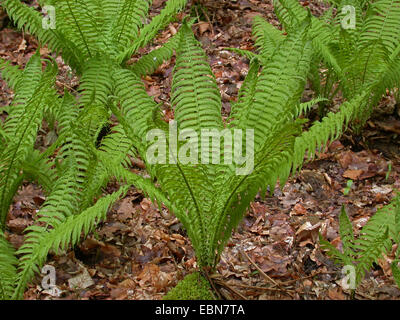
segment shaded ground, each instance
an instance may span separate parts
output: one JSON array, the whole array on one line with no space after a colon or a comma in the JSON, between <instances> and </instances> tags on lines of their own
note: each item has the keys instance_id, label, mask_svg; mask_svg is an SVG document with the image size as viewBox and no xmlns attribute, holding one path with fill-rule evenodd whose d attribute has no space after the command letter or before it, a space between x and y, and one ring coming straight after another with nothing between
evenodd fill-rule
<instances>
[{"instance_id":1,"label":"shaded ground","mask_svg":"<svg viewBox=\"0 0 400 320\"><path fill-rule=\"evenodd\" d=\"M251 205L245 217L225 249L218 267L219 281L225 283L220 289L221 295L228 299L349 299L349 293L340 286L341 270L320 251L318 244L319 232L336 246L342 247L338 231L338 217L341 205L345 203L356 234L376 210L389 202L400 185L400 156L398 135L400 131L400 108L390 96L383 99L377 115L369 121L361 138L346 136L321 152L315 161L309 163L280 190L276 188L274 195L256 199ZM133 187L125 198L114 205L107 218L90 236L74 249L57 256L49 255L48 264L56 266L57 284L62 291L60 299L159 299L182 278L196 267L194 253L186 234L178 220L165 209L161 211ZM204 21L195 25L196 34L206 50L223 98L223 114L227 115L248 69L248 61L224 49L229 46L252 50L251 19L259 13L277 26L271 2L254 0L238 1L218 1L218 7L210 8L206 17L199 7L197 11ZM9 216L7 237L16 248L22 244L24 228L33 223L33 217L46 198L40 188L33 184L24 184L15 198ZM393 252L382 259L366 277L354 296L359 299L398 299L400 295L391 275L390 264L394 257ZM0 56L20 65L24 65L37 47L36 39L9 28L0 31ZM155 74L144 79L149 93L159 102L164 102L166 115L173 116L168 103L174 63L174 58L160 67ZM76 89L78 82L58 57L61 72L56 86ZM55 299L40 287L40 275L25 293L25 299ZM156 39L152 49L163 43L179 28L179 23L174 23ZM13 93L0 81L0 105L8 105ZM302 2L317 15L324 10L323 4ZM46 146L46 126L37 142L37 146ZM346 196L343 191L349 178L355 182ZM153 15L160 11L163 1L154 1ZM131 164L134 170L144 170L139 161ZM110 183L105 191L113 191L116 186ZM48 53L45 47L40 50L44 58ZM306 96L313 93L306 89ZM5 118L4 111L0 117Z\"/></svg>"}]
</instances>

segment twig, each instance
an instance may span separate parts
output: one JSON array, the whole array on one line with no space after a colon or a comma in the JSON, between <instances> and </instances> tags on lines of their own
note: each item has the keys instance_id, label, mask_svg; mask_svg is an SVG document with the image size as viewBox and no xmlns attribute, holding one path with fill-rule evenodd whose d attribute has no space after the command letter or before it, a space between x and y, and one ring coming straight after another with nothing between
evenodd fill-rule
<instances>
[{"instance_id":1,"label":"twig","mask_svg":"<svg viewBox=\"0 0 400 320\"><path fill-rule=\"evenodd\" d=\"M220 280L216 280L216 283L222 286L227 288L240 297L245 300L248 300L247 297L246 297L243 295L238 291L229 285L224 281Z\"/></svg>"},{"instance_id":2,"label":"twig","mask_svg":"<svg viewBox=\"0 0 400 320\"><path fill-rule=\"evenodd\" d=\"M256 290L271 291L275 291L284 292L289 294L294 293L303 294L307 294L318 295L314 292L310 291L311 292L298 291L290 289L281 288L265 287L254 286L241 284L235 284L235 286L251 289Z\"/></svg>"},{"instance_id":3,"label":"twig","mask_svg":"<svg viewBox=\"0 0 400 320\"><path fill-rule=\"evenodd\" d=\"M214 282L210 277L208 271L205 269L203 269L203 273L207 279L208 281L211 285L214 291L217 295L220 300L222 300L222 297L218 290L215 286Z\"/></svg>"},{"instance_id":4,"label":"twig","mask_svg":"<svg viewBox=\"0 0 400 320\"><path fill-rule=\"evenodd\" d=\"M208 15L207 14L204 9L202 5L201 9L208 23L211 30L211 34L214 38L214 31L213 26Z\"/></svg>"},{"instance_id":5,"label":"twig","mask_svg":"<svg viewBox=\"0 0 400 320\"><path fill-rule=\"evenodd\" d=\"M337 274L337 272L324 272L320 271L315 273L314 274L303 277L296 279L290 280L283 282L281 282L281 285L286 285L291 284L295 282L303 280L314 277L315 276L322 274Z\"/></svg>"},{"instance_id":6,"label":"twig","mask_svg":"<svg viewBox=\"0 0 400 320\"><path fill-rule=\"evenodd\" d=\"M242 247L240 250L241 252L247 259L257 270L263 277L274 284L274 286L276 286L280 287L280 285L274 280L270 277L260 268L259 267L249 256L243 249Z\"/></svg>"}]
</instances>

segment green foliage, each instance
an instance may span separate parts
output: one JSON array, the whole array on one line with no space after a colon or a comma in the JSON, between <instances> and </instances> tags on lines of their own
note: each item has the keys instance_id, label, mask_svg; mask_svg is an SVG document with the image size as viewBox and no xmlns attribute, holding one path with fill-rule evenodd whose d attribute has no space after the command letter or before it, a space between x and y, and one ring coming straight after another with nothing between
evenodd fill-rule
<instances>
[{"instance_id":1,"label":"green foliage","mask_svg":"<svg viewBox=\"0 0 400 320\"><path fill-rule=\"evenodd\" d=\"M353 1L335 2L338 14L333 16L333 10L328 10L325 15L319 18L310 16L310 29L307 36L312 45L312 62L307 76L311 83L319 99L318 103L321 114L325 114L321 121L316 121L309 130L296 139L292 168L293 172L303 164L305 154L311 160L318 149L329 142L338 138L349 125L360 128L367 119L386 90L398 86L400 77L400 44L399 33L400 23L400 1L379 0L372 3ZM252 65L256 64L255 59L263 66L267 66L274 50L280 50L279 45L286 36L280 31L273 27L260 17L254 18L253 33L258 54L251 53L244 50L234 49L234 51L251 59ZM274 7L275 12L288 35L296 31L298 23L310 14L295 0L274 0ZM341 22L343 16L341 8L346 5L353 5L356 9L356 29L342 29ZM343 93L344 102L337 113L327 112L327 108L338 93ZM291 171L285 166L280 174L283 179ZM299 110L298 114L308 110L310 106L301 105L307 109ZM250 68L249 74L254 74L257 67ZM244 82L244 90L252 90Z\"/></svg>"},{"instance_id":2,"label":"green foliage","mask_svg":"<svg viewBox=\"0 0 400 320\"><path fill-rule=\"evenodd\" d=\"M178 285L169 291L163 298L163 300L215 300L215 296L212 292L211 287L207 280L198 272L194 272L186 276L183 280L179 281Z\"/></svg>"},{"instance_id":3,"label":"green foliage","mask_svg":"<svg viewBox=\"0 0 400 320\"><path fill-rule=\"evenodd\" d=\"M339 137L348 125L362 118L367 108L375 103L383 89L399 79L399 45L384 25L397 26L397 0L390 4L385 0L378 1L367 10L364 39L349 31L344 37L346 50L355 44L354 39L361 39L357 48L362 66L368 66L360 79L360 65L348 66L346 62L350 51L341 50L337 17L327 15L320 20L307 13L295 0L275 0L275 9L285 28L287 36L259 18L255 19L253 31L258 53L231 49L250 58L250 68L227 122L221 118L221 99L216 81L205 54L190 28L193 21L186 21L177 33L166 44L130 65L127 61L144 46L186 6L186 0L169 0L159 15L145 24L151 0L132 0L75 0L40 1L40 5L49 4L56 7L57 29L42 29L40 12L16 0L4 0L2 4L14 21L62 56L81 78L77 93L58 95L54 85L57 69L54 61L41 61L39 53L34 54L23 71L1 60L0 69L4 78L16 93L6 120L0 127L0 217L1 227L0 250L0 292L4 298L22 298L26 285L40 269L50 251L57 252L75 244L105 218L109 206L123 196L130 185L134 185L153 200L166 205L182 222L192 242L200 268L213 272L228 240L258 192L272 191L278 181L283 186L289 174L302 165L306 153L311 159L321 146ZM340 216L341 235L344 245L344 253L326 243L338 260L347 264L357 263L357 281L389 244L388 238L397 239L400 214L393 215L389 205L371 218L358 239L354 238L351 225L344 210ZM24 244L15 253L3 236L8 212L15 193L24 180L34 180L47 192L46 201L38 212L34 225L28 228ZM308 78L315 84L321 82L318 66L322 62L327 65L333 82L339 81L346 99L335 114L331 112L302 133L301 125L308 120L297 119L317 103L324 103L335 95L321 91L312 101L300 103ZM159 107L147 93L140 77L155 70L175 52L176 56L171 93L171 104L174 109L174 123L179 139L170 138L168 125L165 121ZM199 148L192 139L206 131L234 137L238 129L254 133L254 145L245 148L246 162L228 163L233 151L225 150L224 144L211 150L210 155L199 163ZM207 281L197 274L189 276L181 290L192 297L211 297ZM154 157L148 152L153 145L147 135L152 130L165 138L167 162L154 162ZM35 149L35 142L43 121L53 128L56 138L44 152ZM142 158L151 177L147 178L127 170L132 156ZM112 178L121 185L118 191L102 197L103 189ZM188 161L181 161L178 155L183 152L192 154ZM386 11L392 4L395 10L387 17ZM170 297L181 298L181 294L172 291ZM380 68L372 70L369 66L379 62ZM193 281L203 289L193 291ZM113 115L120 124L114 125L111 120ZM370 52L367 45L372 45L376 50ZM252 158L251 169L245 167ZM248 136L242 136L243 145ZM385 52L381 43L388 47Z\"/></svg>"},{"instance_id":4,"label":"green foliage","mask_svg":"<svg viewBox=\"0 0 400 320\"><path fill-rule=\"evenodd\" d=\"M339 219L339 229L343 247L343 253L327 241L320 237L320 244L322 249L326 250L329 255L333 257L336 262L342 265L350 265L355 267L355 284L357 285L363 280L365 273L371 269L373 263L375 263L385 254L389 252L392 247L393 242L398 243L399 239L400 229L397 220L400 215L400 195L394 198L390 204L380 209L369 219L367 223L362 229L358 238L354 237L352 225L343 207ZM399 279L399 271L396 260L392 265L393 275L397 283Z\"/></svg>"},{"instance_id":5,"label":"green foliage","mask_svg":"<svg viewBox=\"0 0 400 320\"><path fill-rule=\"evenodd\" d=\"M107 210L114 202L124 195L129 185L133 184L144 191L153 200L159 199L167 204L169 200L162 195L150 180L122 169L128 164L127 160L129 155L134 155L132 143L120 126L113 128L96 149L97 138L101 128L108 120L111 114L107 109L109 97L114 86L101 81L98 75L105 71L101 68L96 68L88 65L89 72L84 73L80 87L81 94L78 98L66 92L61 98L53 88L57 69L51 60L42 72L42 63L37 53L31 59L20 76L27 86L16 86L16 92L11 111L3 125L4 143L5 147L0 156L1 169L0 173L2 198L1 205L2 233L6 226L5 222L9 207L15 193L23 180L34 180L40 184L47 193L46 200L36 216L35 224L27 229L24 243L15 254L3 236L0 240L0 256L1 291L3 299L12 298L17 299L22 298L25 287L46 260L49 251L58 251L76 243L106 217ZM51 112L57 121L56 132L57 138L43 153L35 148L35 142L45 111ZM94 204L94 198L99 195L109 180L115 178L123 184L119 191L101 198ZM103 64L104 69L111 68L107 63Z\"/></svg>"},{"instance_id":6,"label":"green foliage","mask_svg":"<svg viewBox=\"0 0 400 320\"><path fill-rule=\"evenodd\" d=\"M4 0L2 4L11 19L16 23L19 28L23 28L38 38L42 45L47 44L51 50L61 53L64 59L78 74L82 74L85 70L87 63L97 64L89 60L102 61L111 61L115 64L124 66L126 61L141 48L148 44L156 36L158 32L172 21L177 13L185 7L187 0L171 0L167 1L164 9L148 23L144 23L148 16L149 8L151 4L151 0L108 0L104 1L90 0L46 0L40 1L41 6L50 5L55 7L55 19L56 25L54 29L42 29L42 14L33 8L17 0ZM172 56L172 50L168 52L157 52L152 55L161 61ZM159 61L147 62L146 72L151 72ZM110 82L109 73L103 80Z\"/></svg>"},{"instance_id":7,"label":"green foliage","mask_svg":"<svg viewBox=\"0 0 400 320\"><path fill-rule=\"evenodd\" d=\"M355 0L337 1L333 4L337 11L337 15L333 16L331 11L329 19L326 15L320 19L314 18L313 22L318 33L313 42L318 58L315 63L323 63L327 71L321 74L321 82L325 83L324 87L317 91L318 95L331 99L341 90L343 97L350 100L363 91L367 90L370 94L369 101L364 107L362 113L357 116L361 126L367 120L373 109L387 89L391 89L399 84L400 40L399 36L400 26L400 1L380 0L372 2L362 2ZM286 30L290 32L293 27L293 20L306 14L304 10L296 0L274 0L275 11L280 18ZM348 4L355 8L355 28L344 29L341 24L345 16L341 9Z\"/></svg>"},{"instance_id":8,"label":"green foliage","mask_svg":"<svg viewBox=\"0 0 400 320\"><path fill-rule=\"evenodd\" d=\"M2 5L15 23L37 37L42 45L47 44L52 51L60 52L65 61L80 75L80 84L76 96L66 92L60 96L55 89L55 78L58 70L54 61L42 61L38 51L22 70L1 59L0 68L2 77L15 92L15 97L7 110L8 116L0 126L0 246L0 292L2 298L22 299L26 285L40 269L50 251L58 251L76 243L106 217L108 207L125 194L128 186L133 184L151 198L168 204L169 200L158 189L151 180L123 169L130 164L129 156L135 156L136 148L121 125L113 126L105 137L101 137L103 128L109 124L112 111L129 86L124 86L114 75L133 77L137 85L143 85L137 75L144 75L155 70L162 62L172 56L179 34L166 45L166 50L159 49L151 52L147 61L144 57L137 63L129 66L133 71L128 71L124 62L140 48L150 42L161 28L165 27L186 4L186 0L169 0L159 16L154 17L150 23L145 23L151 1L119 0L102 1L80 0L40 1L40 6L53 5L56 10L56 29L42 29L42 14L18 0L5 0ZM25 243L14 253L3 234L10 205L16 192L24 180L36 181L47 193L46 200L36 216L34 225L26 229ZM35 148L36 139L43 122L52 128L55 139L43 152ZM111 179L116 179L122 185L119 191L94 200L102 194L103 189ZM132 111L132 106L126 103L123 112ZM44 62L47 66L43 71Z\"/></svg>"},{"instance_id":9,"label":"green foliage","mask_svg":"<svg viewBox=\"0 0 400 320\"><path fill-rule=\"evenodd\" d=\"M199 135L204 130L224 130L231 133L238 129L253 129L255 138L254 145L254 170L248 174L240 175L236 173L245 165L224 164L224 157L229 155L222 153L217 165L210 156L207 163L152 163L146 153L150 143L143 138L150 129L157 129L164 133L169 153L174 142L168 139L168 125L160 119L157 105L148 96L140 80L133 74L123 70L117 72L113 75L120 101L119 107L112 110L146 162L147 168L169 200L169 206L183 223L195 249L200 267L214 268L225 245L234 229L240 221L247 207L259 190L265 190L266 186L274 187L278 179L283 183L290 171L290 161L293 157L296 136L300 135L300 122L296 120L296 116L314 104L316 100L306 104L299 103L306 81L312 55L312 47L308 37L310 26L310 16L300 23L295 33L283 38L265 66L261 68L258 58L252 60L250 70L241 88L237 102L233 107L230 119L225 125L222 121L220 111L221 103L215 80L201 48L187 25L181 28L181 35L174 73L171 97L171 103L175 110L175 122L178 134L189 129ZM171 155L176 158L184 144L178 142L178 150ZM277 169L283 166L286 170L281 175Z\"/></svg>"},{"instance_id":10,"label":"green foliage","mask_svg":"<svg viewBox=\"0 0 400 320\"><path fill-rule=\"evenodd\" d=\"M343 191L343 194L346 196L350 193L352 185L353 185L353 180L349 179L346 184L346 186Z\"/></svg>"},{"instance_id":11,"label":"green foliage","mask_svg":"<svg viewBox=\"0 0 400 320\"><path fill-rule=\"evenodd\" d=\"M4 233L0 231L0 272L1 276L0 281L0 299L5 299L10 298L12 294L17 272L16 267L18 261L14 254L15 254L14 248L12 247L4 237Z\"/></svg>"},{"instance_id":12,"label":"green foliage","mask_svg":"<svg viewBox=\"0 0 400 320\"><path fill-rule=\"evenodd\" d=\"M393 276L394 279L398 287L400 288L400 268L398 266L398 260L396 260L392 262L391 267L392 272Z\"/></svg>"},{"instance_id":13,"label":"green foliage","mask_svg":"<svg viewBox=\"0 0 400 320\"><path fill-rule=\"evenodd\" d=\"M37 52L31 59L30 63L22 76L25 86L17 86L16 97L12 106L12 110L4 125L4 131L6 135L6 143L0 154L0 227L4 230L5 221L12 198L21 181L20 170L23 163L33 148L35 142L36 134L40 125L45 110L54 108L57 104L55 96L55 91L52 86L57 70L55 64L50 64L46 71L42 73L41 68L40 58ZM32 76L32 72L38 74L38 77Z\"/></svg>"},{"instance_id":14,"label":"green foliage","mask_svg":"<svg viewBox=\"0 0 400 320\"><path fill-rule=\"evenodd\" d=\"M34 226L28 227L29 235L23 245L15 254L22 255L18 267L20 271L15 279L16 283L15 289L12 296L13 299L18 299L22 297L26 284L34 275L34 273L39 271L39 266L45 262L47 255L50 250L54 250L56 253L66 248L69 244L74 245L80 240L82 231L85 236L96 226L98 222L105 219L108 208L126 192L127 188L123 187L118 191L110 195L105 196L96 202L96 204L77 215L73 215L66 217L58 213L54 207L50 204L44 207L38 220L36 221L45 223L45 227ZM65 207L68 204L64 202ZM58 203L59 206L64 205Z\"/></svg>"}]
</instances>

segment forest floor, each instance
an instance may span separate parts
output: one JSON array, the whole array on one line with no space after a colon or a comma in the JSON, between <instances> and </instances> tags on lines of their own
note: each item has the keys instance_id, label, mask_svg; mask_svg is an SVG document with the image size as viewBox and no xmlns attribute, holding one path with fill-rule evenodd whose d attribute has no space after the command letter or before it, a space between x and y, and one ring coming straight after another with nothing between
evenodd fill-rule
<instances>
[{"instance_id":1,"label":"forest floor","mask_svg":"<svg viewBox=\"0 0 400 320\"><path fill-rule=\"evenodd\" d=\"M242 222L234 233L223 253L216 271L224 285L218 289L225 299L350 299L350 292L341 285L341 267L336 265L320 250L318 242L319 233L337 247L342 248L338 228L338 216L344 204L356 234L377 209L388 203L400 187L400 108L390 95L384 97L376 113L368 122L360 137L348 134L320 152L314 161L309 162L280 189L276 187L273 196L257 197L248 210ZM27 289L24 299L159 299L181 279L196 268L196 260L189 239L176 217L165 209L160 211L139 191L132 187L125 198L114 205L105 221L79 245L59 255L49 255L47 263L55 267L58 288L62 291L60 297L54 297L41 287L41 274ZM206 50L220 89L223 101L223 115L229 115L230 103L236 99L239 88L248 70L248 61L226 50L227 46L253 50L254 43L251 39L251 20L256 15L261 15L275 25L279 26L270 0L219 0L209 9L206 17L199 7L196 13L203 20L194 26L195 33ZM15 198L9 214L7 237L17 249L23 242L23 230L33 223L35 215L46 197L39 187L31 183L25 183ZM391 273L390 264L394 258L395 246L392 251L383 257L365 277L355 294L355 299L400 299L400 291L395 284ZM34 38L10 27L3 15L1 19L5 26L0 31L0 56L23 67L39 45ZM149 93L158 102L163 102L167 117L174 117L168 101L174 64L174 59L163 64L153 75L144 78ZM60 71L57 84L60 88L77 89L78 82L58 56ZM152 45L141 53L151 50L162 44L180 28L177 21L159 35ZM0 79L0 105L8 106L14 94ZM48 145L52 135L45 125L36 143L38 148ZM303 5L310 8L314 15L320 15L327 7L322 3L303 1ZM158 14L164 0L153 0L152 15ZM141 161L132 161L132 170L144 170ZM116 184L110 183L104 193L115 190ZM312 90L306 90L305 101L314 95ZM42 57L46 57L49 53L46 47L40 49ZM5 119L7 107L2 107L0 118ZM353 181L352 187L345 189L349 180Z\"/></svg>"}]
</instances>

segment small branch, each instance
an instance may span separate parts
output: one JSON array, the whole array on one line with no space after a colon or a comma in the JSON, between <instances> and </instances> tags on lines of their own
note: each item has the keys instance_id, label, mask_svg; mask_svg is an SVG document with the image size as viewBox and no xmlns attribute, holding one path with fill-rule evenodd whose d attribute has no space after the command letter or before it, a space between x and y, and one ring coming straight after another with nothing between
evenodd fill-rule
<instances>
[{"instance_id":1,"label":"small branch","mask_svg":"<svg viewBox=\"0 0 400 320\"><path fill-rule=\"evenodd\" d=\"M241 252L246 258L257 270L267 281L271 282L276 286L280 287L280 285L274 280L270 277L260 268L259 267L249 256L242 248L240 250Z\"/></svg>"},{"instance_id":2,"label":"small branch","mask_svg":"<svg viewBox=\"0 0 400 320\"><path fill-rule=\"evenodd\" d=\"M214 282L210 277L208 272L204 267L203 269L203 273L208 281L211 285L214 291L220 300L223 300L221 295L218 290L215 286Z\"/></svg>"},{"instance_id":3,"label":"small branch","mask_svg":"<svg viewBox=\"0 0 400 320\"><path fill-rule=\"evenodd\" d=\"M242 298L244 300L248 300L247 297L246 297L238 291L229 285L224 281L220 280L216 280L216 283L221 286L224 287L225 287L231 291L235 294Z\"/></svg>"}]
</instances>

